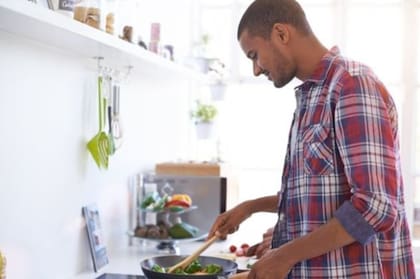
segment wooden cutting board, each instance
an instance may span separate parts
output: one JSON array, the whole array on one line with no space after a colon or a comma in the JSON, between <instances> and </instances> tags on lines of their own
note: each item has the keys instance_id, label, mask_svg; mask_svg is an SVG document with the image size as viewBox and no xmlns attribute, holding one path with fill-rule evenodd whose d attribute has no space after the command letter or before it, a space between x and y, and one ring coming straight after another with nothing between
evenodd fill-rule
<instances>
[{"instance_id":1,"label":"wooden cutting board","mask_svg":"<svg viewBox=\"0 0 420 279\"><path fill-rule=\"evenodd\" d=\"M179 163L165 162L163 163L159 163L155 165L155 173L163 175L174 175L207 176L228 176L228 167L224 164L205 162L193 162Z\"/></svg>"}]
</instances>

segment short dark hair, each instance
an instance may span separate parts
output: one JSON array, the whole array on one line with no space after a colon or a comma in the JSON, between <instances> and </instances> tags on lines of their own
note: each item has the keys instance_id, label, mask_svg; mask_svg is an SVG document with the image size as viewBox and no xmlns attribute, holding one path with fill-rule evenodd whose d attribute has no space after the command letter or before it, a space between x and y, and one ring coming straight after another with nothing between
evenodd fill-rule
<instances>
[{"instance_id":1,"label":"short dark hair","mask_svg":"<svg viewBox=\"0 0 420 279\"><path fill-rule=\"evenodd\" d=\"M237 36L238 41L243 31L247 30L252 36L256 35L268 39L271 33L272 28L275 23L282 23L289 24L296 28L300 32L305 35L309 35L313 33L308 22L304 11L297 1L293 0L255 0L247 9L243 15L239 23Z\"/></svg>"}]
</instances>

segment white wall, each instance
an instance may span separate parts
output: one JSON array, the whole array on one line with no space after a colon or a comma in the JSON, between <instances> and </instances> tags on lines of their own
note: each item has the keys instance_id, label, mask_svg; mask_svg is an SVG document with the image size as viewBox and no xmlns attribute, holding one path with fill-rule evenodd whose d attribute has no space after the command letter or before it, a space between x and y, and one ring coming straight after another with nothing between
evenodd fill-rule
<instances>
[{"instance_id":1,"label":"white wall","mask_svg":"<svg viewBox=\"0 0 420 279\"><path fill-rule=\"evenodd\" d=\"M126 232L128 227L127 178L137 172L152 168L155 162L188 156L191 131L188 115L189 93L190 83L162 72L161 78L146 75L147 71L135 69L127 84L123 85L121 96L121 109L125 140L122 147L111 159L109 171L99 171L86 149L86 143L95 133L97 128L96 111L96 100L94 63L88 59L11 35L0 31L0 236L0 248L8 258L7 273L8 278L69 278L81 271L92 269L86 234L81 216L81 206L96 201L100 211L107 244L111 250L127 243Z\"/></svg>"}]
</instances>

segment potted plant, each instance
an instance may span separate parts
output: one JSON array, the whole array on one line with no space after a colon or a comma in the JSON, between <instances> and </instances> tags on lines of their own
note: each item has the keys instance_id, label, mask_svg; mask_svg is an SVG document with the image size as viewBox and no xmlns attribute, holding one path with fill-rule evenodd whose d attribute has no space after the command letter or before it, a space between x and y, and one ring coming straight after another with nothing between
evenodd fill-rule
<instances>
[{"instance_id":1,"label":"potted plant","mask_svg":"<svg viewBox=\"0 0 420 279\"><path fill-rule=\"evenodd\" d=\"M206 33L200 36L199 40L193 43L193 55L196 57L204 57L209 58L209 51L210 35Z\"/></svg>"},{"instance_id":2,"label":"potted plant","mask_svg":"<svg viewBox=\"0 0 420 279\"><path fill-rule=\"evenodd\" d=\"M205 33L205 34L201 35L200 39L196 42L193 44L192 49L194 59L197 70L198 70L203 73L206 74L210 71L210 65L217 59L212 56L210 51L209 46L211 40L209 34Z\"/></svg>"},{"instance_id":3,"label":"potted plant","mask_svg":"<svg viewBox=\"0 0 420 279\"><path fill-rule=\"evenodd\" d=\"M209 86L212 98L215 101L219 101L224 100L225 93L226 89L226 71L224 63L220 60L219 59L215 59L209 66L209 70L210 84Z\"/></svg>"},{"instance_id":4,"label":"potted plant","mask_svg":"<svg viewBox=\"0 0 420 279\"><path fill-rule=\"evenodd\" d=\"M196 102L196 107L191 113L191 117L194 121L196 129L197 138L202 139L207 139L211 138L214 123L213 121L217 114L217 110L214 105L202 103L199 99Z\"/></svg>"}]
</instances>

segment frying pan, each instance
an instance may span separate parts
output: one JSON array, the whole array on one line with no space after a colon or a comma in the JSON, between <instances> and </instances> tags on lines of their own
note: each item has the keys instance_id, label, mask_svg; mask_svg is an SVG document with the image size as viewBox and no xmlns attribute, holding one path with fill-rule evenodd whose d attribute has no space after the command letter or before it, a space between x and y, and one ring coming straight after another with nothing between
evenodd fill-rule
<instances>
[{"instance_id":1,"label":"frying pan","mask_svg":"<svg viewBox=\"0 0 420 279\"><path fill-rule=\"evenodd\" d=\"M179 279L183 278L196 279L216 279L229 278L231 275L236 273L237 268L237 264L233 261L225 259L215 257L205 256L199 256L198 259L200 263L204 266L210 264L217 264L223 266L223 272L218 274L201 275L197 275L173 274L156 272L152 270L153 265L156 264L166 268L172 266L186 258L188 256L172 255L167 256L162 256L154 257L146 259L141 262L141 267L145 276L149 279Z\"/></svg>"}]
</instances>

